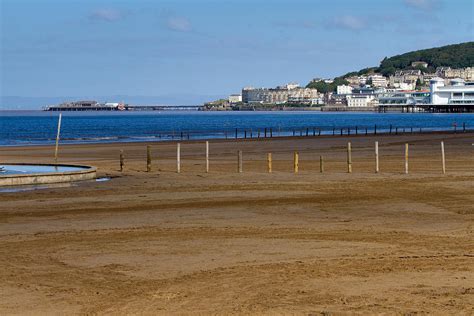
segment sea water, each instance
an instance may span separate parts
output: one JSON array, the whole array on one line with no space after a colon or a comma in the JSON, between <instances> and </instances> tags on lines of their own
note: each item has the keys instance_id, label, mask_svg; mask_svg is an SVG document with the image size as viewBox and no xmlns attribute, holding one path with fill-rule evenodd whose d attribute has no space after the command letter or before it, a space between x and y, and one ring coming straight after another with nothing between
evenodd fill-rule
<instances>
[{"instance_id":1,"label":"sea water","mask_svg":"<svg viewBox=\"0 0 474 316\"><path fill-rule=\"evenodd\" d=\"M236 131L239 137L248 136L256 137L260 131L262 137L265 129L272 130L274 136L287 136L304 132L308 129L311 135L315 129L322 134L340 133L340 129L350 129L354 134L356 126L359 133L373 132L376 125L378 132L388 131L391 125L393 129L406 130L441 131L462 129L463 123L469 129L474 129L474 114L392 113L354 112L346 113L297 111L293 112L274 111L266 112L211 112L189 111L165 111L161 112L63 112L61 131L61 143L90 143L146 141L159 141L184 138L195 139L235 137ZM0 145L6 146L48 144L53 144L55 140L59 113L55 112L27 111L0 111Z\"/></svg>"}]
</instances>

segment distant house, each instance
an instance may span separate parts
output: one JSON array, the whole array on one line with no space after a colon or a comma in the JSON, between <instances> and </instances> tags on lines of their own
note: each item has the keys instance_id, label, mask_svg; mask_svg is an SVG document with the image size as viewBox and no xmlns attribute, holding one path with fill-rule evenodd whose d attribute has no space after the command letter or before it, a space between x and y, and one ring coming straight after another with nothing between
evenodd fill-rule
<instances>
[{"instance_id":1,"label":"distant house","mask_svg":"<svg viewBox=\"0 0 474 316\"><path fill-rule=\"evenodd\" d=\"M413 67L420 67L420 66L424 68L427 68L428 67L428 63L427 62L419 61L414 61L416 62L412 62L411 65Z\"/></svg>"}]
</instances>

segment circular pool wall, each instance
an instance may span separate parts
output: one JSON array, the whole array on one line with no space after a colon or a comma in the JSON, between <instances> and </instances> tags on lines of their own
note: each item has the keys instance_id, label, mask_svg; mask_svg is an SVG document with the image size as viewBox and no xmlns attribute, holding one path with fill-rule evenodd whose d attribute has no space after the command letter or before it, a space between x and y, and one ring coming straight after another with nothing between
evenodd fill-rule
<instances>
[{"instance_id":1,"label":"circular pool wall","mask_svg":"<svg viewBox=\"0 0 474 316\"><path fill-rule=\"evenodd\" d=\"M13 163L4 164L0 164L0 186L12 186L25 185L44 184L68 182L88 180L96 179L96 168L88 166L73 165L36 164Z\"/></svg>"}]
</instances>

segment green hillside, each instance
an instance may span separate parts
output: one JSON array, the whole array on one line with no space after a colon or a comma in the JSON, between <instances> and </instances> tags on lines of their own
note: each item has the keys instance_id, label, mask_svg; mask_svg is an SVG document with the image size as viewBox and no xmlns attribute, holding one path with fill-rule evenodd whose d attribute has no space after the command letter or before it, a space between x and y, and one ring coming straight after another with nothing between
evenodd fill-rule
<instances>
[{"instance_id":1,"label":"green hillside","mask_svg":"<svg viewBox=\"0 0 474 316\"><path fill-rule=\"evenodd\" d=\"M359 71L351 72L339 77L336 77L333 84L327 84L323 81L309 83L306 87L319 89L317 90L321 92L331 91L335 91L337 85L347 83L344 79L351 76L368 74L369 73L380 73L386 76L394 74L397 70L414 69L420 69L426 73L433 73L437 67L444 66L454 68L474 67L474 42L463 43L450 45L440 47L414 51L394 56L389 58L385 57L378 67L371 67L365 68ZM428 63L428 68L412 68L411 63L416 61L422 61Z\"/></svg>"},{"instance_id":2,"label":"green hillside","mask_svg":"<svg viewBox=\"0 0 474 316\"><path fill-rule=\"evenodd\" d=\"M392 74L397 70L408 69L412 69L411 63L417 61L422 61L427 62L429 66L428 69L420 68L427 72L433 72L437 67L444 66L455 68L461 68L474 66L474 42L467 42L465 43L457 44L440 47L421 50L406 53L388 58L384 58L376 71L386 75Z\"/></svg>"}]
</instances>

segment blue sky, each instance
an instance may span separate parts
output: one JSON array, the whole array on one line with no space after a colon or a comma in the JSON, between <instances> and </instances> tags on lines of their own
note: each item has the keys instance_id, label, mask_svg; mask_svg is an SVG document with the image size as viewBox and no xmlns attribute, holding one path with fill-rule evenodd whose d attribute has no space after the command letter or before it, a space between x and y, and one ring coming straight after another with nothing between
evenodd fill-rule
<instances>
[{"instance_id":1,"label":"blue sky","mask_svg":"<svg viewBox=\"0 0 474 316\"><path fill-rule=\"evenodd\" d=\"M313 77L331 77L368 66L376 66L383 57L418 49L474 40L474 0L375 0L343 1L289 0L285 1L239 0L110 1L48 0L1 0L1 96L40 97L78 96L156 96L156 103L161 103L171 96L175 103L202 99L239 92L242 86L272 86L290 81L296 81L305 84Z\"/></svg>"}]
</instances>

